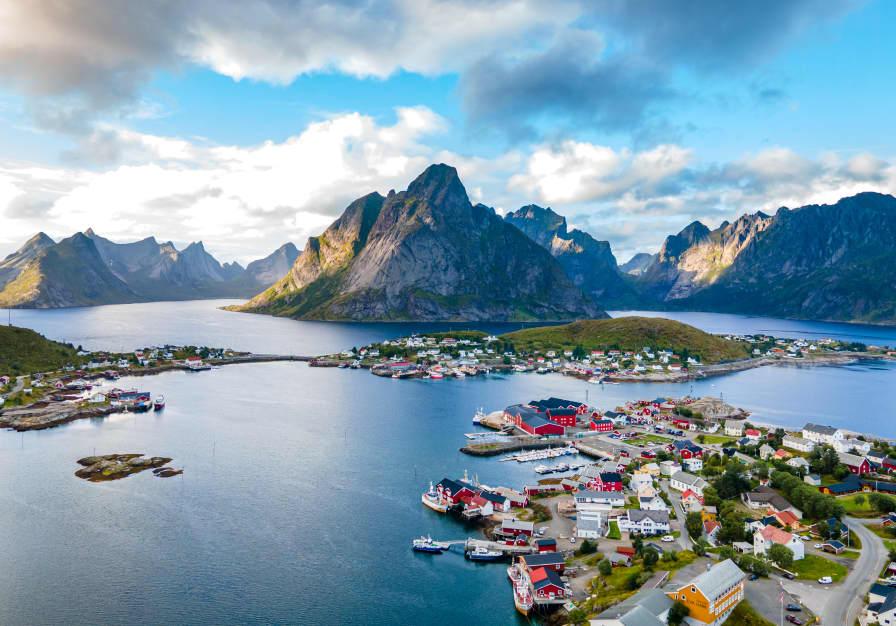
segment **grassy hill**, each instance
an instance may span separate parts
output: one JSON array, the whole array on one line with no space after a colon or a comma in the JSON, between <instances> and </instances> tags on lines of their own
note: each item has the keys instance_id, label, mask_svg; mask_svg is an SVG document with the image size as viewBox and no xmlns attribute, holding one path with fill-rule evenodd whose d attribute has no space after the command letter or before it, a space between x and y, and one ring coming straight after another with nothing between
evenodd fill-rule
<instances>
[{"instance_id":1,"label":"grassy hill","mask_svg":"<svg viewBox=\"0 0 896 626\"><path fill-rule=\"evenodd\" d=\"M704 332L692 326L663 318L631 317L621 317L611 319L585 320L563 325L539 327L512 332L501 336L504 341L511 342L517 351L539 351L573 349L579 346L587 351L604 349L637 350L648 347L658 350L666 349L680 355L684 349L704 363L746 358L750 355L744 344L726 340Z\"/></svg>"},{"instance_id":2,"label":"grassy hill","mask_svg":"<svg viewBox=\"0 0 896 626\"><path fill-rule=\"evenodd\" d=\"M68 345L49 340L37 333L29 329L16 327L0 326L0 375L17 375L57 369L67 364L75 364L80 362L75 349Z\"/></svg>"}]
</instances>

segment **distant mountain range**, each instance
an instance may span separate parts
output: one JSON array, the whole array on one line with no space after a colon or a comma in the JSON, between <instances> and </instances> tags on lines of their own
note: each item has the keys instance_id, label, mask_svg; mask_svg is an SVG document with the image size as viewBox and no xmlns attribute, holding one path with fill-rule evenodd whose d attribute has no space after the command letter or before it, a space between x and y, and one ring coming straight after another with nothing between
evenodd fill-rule
<instances>
[{"instance_id":1,"label":"distant mountain range","mask_svg":"<svg viewBox=\"0 0 896 626\"><path fill-rule=\"evenodd\" d=\"M657 254L639 253L620 267L608 243L567 225L566 219L550 209L530 204L501 217L490 206L471 203L454 167L432 164L402 192L372 193L356 200L320 236L310 238L302 254L290 243L243 269L238 263L220 264L197 242L181 250L151 238L128 244L113 243L90 230L56 242L40 232L0 264L0 306L58 307L158 300L254 296L249 303L233 309L311 319L350 320L568 320L606 316L604 309L694 310L753 314L807 319L896 323L896 197L865 192L830 204L743 215L712 230L697 220L666 239Z\"/></svg>"},{"instance_id":2,"label":"distant mountain range","mask_svg":"<svg viewBox=\"0 0 896 626\"><path fill-rule=\"evenodd\" d=\"M376 192L355 200L322 235L312 238L286 277L238 310L316 319L389 320L560 320L607 316L597 304L576 287L550 252L483 204L472 205L454 167L432 164L402 192L382 196Z\"/></svg>"},{"instance_id":3,"label":"distant mountain range","mask_svg":"<svg viewBox=\"0 0 896 626\"><path fill-rule=\"evenodd\" d=\"M298 251L292 243L286 244L267 257L253 262L245 270L237 263L221 264L205 250L201 242L193 243L179 252L171 242L158 243L152 236L137 242L117 244L89 230L55 242L43 233L36 234L21 248L0 263L0 307L50 308L164 300L179 300L224 297L248 297L269 286L288 271L298 256Z\"/></svg>"}]
</instances>

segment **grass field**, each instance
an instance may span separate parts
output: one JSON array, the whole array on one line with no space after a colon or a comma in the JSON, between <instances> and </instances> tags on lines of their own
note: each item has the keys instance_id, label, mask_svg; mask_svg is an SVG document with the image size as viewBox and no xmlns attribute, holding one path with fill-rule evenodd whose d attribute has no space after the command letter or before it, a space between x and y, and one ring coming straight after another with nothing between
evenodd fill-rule
<instances>
[{"instance_id":1,"label":"grass field","mask_svg":"<svg viewBox=\"0 0 896 626\"><path fill-rule=\"evenodd\" d=\"M725 444L737 440L734 438L725 436L717 435L704 435L704 443L709 444Z\"/></svg>"},{"instance_id":2,"label":"grass field","mask_svg":"<svg viewBox=\"0 0 896 626\"><path fill-rule=\"evenodd\" d=\"M853 494L839 498L838 501L842 503L846 511L849 515L863 517L878 515L871 507L868 500L868 494L859 493L861 494ZM856 502L857 497L863 502L860 503Z\"/></svg>"},{"instance_id":3,"label":"grass field","mask_svg":"<svg viewBox=\"0 0 896 626\"><path fill-rule=\"evenodd\" d=\"M668 444L673 442L673 439L666 437L661 436L654 434L639 435L639 440L649 441L655 443Z\"/></svg>"},{"instance_id":4,"label":"grass field","mask_svg":"<svg viewBox=\"0 0 896 626\"><path fill-rule=\"evenodd\" d=\"M825 576L829 576L836 582L842 579L847 573L847 568L840 564L819 556L812 554L807 554L804 558L793 562L793 566L789 569L796 574L799 579L816 580Z\"/></svg>"},{"instance_id":5,"label":"grass field","mask_svg":"<svg viewBox=\"0 0 896 626\"><path fill-rule=\"evenodd\" d=\"M774 624L757 613L747 601L743 600L735 608L725 622L723 626L775 626Z\"/></svg>"}]
</instances>

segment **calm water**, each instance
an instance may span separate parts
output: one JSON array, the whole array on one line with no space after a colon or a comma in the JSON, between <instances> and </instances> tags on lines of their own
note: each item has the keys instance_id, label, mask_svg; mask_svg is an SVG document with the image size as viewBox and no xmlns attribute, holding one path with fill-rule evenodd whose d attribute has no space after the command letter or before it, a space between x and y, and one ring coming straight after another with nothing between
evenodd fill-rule
<instances>
[{"instance_id":1,"label":"calm water","mask_svg":"<svg viewBox=\"0 0 896 626\"><path fill-rule=\"evenodd\" d=\"M797 425L809 420L896 436L888 402L896 383L894 364L812 368L764 368L688 384L638 384L597 386L558 376L517 375L442 381L392 381L360 371L309 368L298 362L226 367L198 374L175 373L119 383L165 394L169 405L163 412L78 422L46 431L0 435L0 624L190 623L427 624L452 620L501 625L518 622L502 565L467 563L460 554L416 555L408 549L411 538L427 532L439 539L460 539L471 533L458 523L423 508L418 497L429 481L470 471L483 482L518 487L537 478L531 467L468 457L458 452L476 406L492 409L550 394L585 399L604 409L630 398L710 393L754 412L755 419ZM168 342L194 342L273 352L325 352L407 332L408 325L317 324L221 312L207 301L14 313L14 322L89 347L125 347ZM173 457L185 475L163 480L146 473L111 483L91 484L74 477L75 459L95 453L136 452ZM734 318L732 332L751 332L745 327L783 323L756 318ZM833 336L829 324L802 330Z\"/></svg>"}]
</instances>

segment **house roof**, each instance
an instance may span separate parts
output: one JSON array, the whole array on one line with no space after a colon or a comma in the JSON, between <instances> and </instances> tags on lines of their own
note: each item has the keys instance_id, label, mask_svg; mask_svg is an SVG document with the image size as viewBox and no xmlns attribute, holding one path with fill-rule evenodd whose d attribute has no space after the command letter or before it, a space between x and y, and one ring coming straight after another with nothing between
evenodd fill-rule
<instances>
[{"instance_id":1,"label":"house roof","mask_svg":"<svg viewBox=\"0 0 896 626\"><path fill-rule=\"evenodd\" d=\"M636 509L627 509L627 515L630 522L639 523L645 519L649 519L658 524L668 524L670 519L668 511L655 511Z\"/></svg>"},{"instance_id":2,"label":"house roof","mask_svg":"<svg viewBox=\"0 0 896 626\"><path fill-rule=\"evenodd\" d=\"M760 435L760 431L759 431L755 429L747 429L745 432L746 436L747 435L757 436Z\"/></svg>"},{"instance_id":3,"label":"house roof","mask_svg":"<svg viewBox=\"0 0 896 626\"><path fill-rule=\"evenodd\" d=\"M842 542L835 540L829 540L825 542L825 544L830 546L837 550L839 550L845 548L845 546Z\"/></svg>"},{"instance_id":4,"label":"house roof","mask_svg":"<svg viewBox=\"0 0 896 626\"><path fill-rule=\"evenodd\" d=\"M536 407L542 410L571 407L573 408L580 407L585 403L554 397L548 397L550 398L530 402L529 405Z\"/></svg>"},{"instance_id":5,"label":"house roof","mask_svg":"<svg viewBox=\"0 0 896 626\"><path fill-rule=\"evenodd\" d=\"M786 545L794 540L794 535L788 532L770 525L769 525L762 529L760 533L764 540L783 545Z\"/></svg>"},{"instance_id":6,"label":"house roof","mask_svg":"<svg viewBox=\"0 0 896 626\"><path fill-rule=\"evenodd\" d=\"M544 411L550 416L555 417L561 417L576 416L576 410L572 408L549 408Z\"/></svg>"},{"instance_id":7,"label":"house roof","mask_svg":"<svg viewBox=\"0 0 896 626\"><path fill-rule=\"evenodd\" d=\"M745 575L730 558L714 565L708 570L698 576L686 585L682 585L679 589L694 586L711 602L728 589L745 578Z\"/></svg>"},{"instance_id":8,"label":"house roof","mask_svg":"<svg viewBox=\"0 0 896 626\"><path fill-rule=\"evenodd\" d=\"M776 513L775 517L779 522L785 526L789 525L792 526L799 523L799 518L791 511L787 510Z\"/></svg>"},{"instance_id":9,"label":"house roof","mask_svg":"<svg viewBox=\"0 0 896 626\"><path fill-rule=\"evenodd\" d=\"M875 583L871 585L869 590L869 594L877 595L885 598L891 592L896 589L884 584L879 583Z\"/></svg>"},{"instance_id":10,"label":"house roof","mask_svg":"<svg viewBox=\"0 0 896 626\"><path fill-rule=\"evenodd\" d=\"M620 492L614 491L579 490L574 495L574 499L577 501L585 501L589 499L603 499L624 500L624 495Z\"/></svg>"},{"instance_id":11,"label":"house roof","mask_svg":"<svg viewBox=\"0 0 896 626\"><path fill-rule=\"evenodd\" d=\"M656 626L666 623L656 617L668 611L674 602L660 589L653 589L647 590L643 587L640 591L622 602L607 609L597 617L606 620L616 619L626 626Z\"/></svg>"},{"instance_id":12,"label":"house roof","mask_svg":"<svg viewBox=\"0 0 896 626\"><path fill-rule=\"evenodd\" d=\"M448 478L444 478L436 484L441 485L445 489L449 490L453 494L459 493L462 489L466 489L470 490L470 487L464 484L454 480Z\"/></svg>"},{"instance_id":13,"label":"house roof","mask_svg":"<svg viewBox=\"0 0 896 626\"><path fill-rule=\"evenodd\" d=\"M814 432L822 435L831 436L835 434L838 429L830 426L824 426L811 423L807 423L803 428L804 431Z\"/></svg>"},{"instance_id":14,"label":"house roof","mask_svg":"<svg viewBox=\"0 0 896 626\"><path fill-rule=\"evenodd\" d=\"M682 494L681 499L684 500L690 497L692 497L696 498L700 501L700 498L695 492L690 489L686 489Z\"/></svg>"},{"instance_id":15,"label":"house roof","mask_svg":"<svg viewBox=\"0 0 896 626\"><path fill-rule=\"evenodd\" d=\"M565 563L563 555L557 552L542 552L544 553L532 554L528 554L521 557L529 568L533 568L563 564Z\"/></svg>"},{"instance_id":16,"label":"house roof","mask_svg":"<svg viewBox=\"0 0 896 626\"><path fill-rule=\"evenodd\" d=\"M538 546L545 546L556 545L556 539L552 538L540 538L535 540L535 544Z\"/></svg>"},{"instance_id":17,"label":"house roof","mask_svg":"<svg viewBox=\"0 0 896 626\"><path fill-rule=\"evenodd\" d=\"M604 483L622 482L622 476L617 472L603 472L599 474L600 481Z\"/></svg>"},{"instance_id":18,"label":"house roof","mask_svg":"<svg viewBox=\"0 0 896 626\"><path fill-rule=\"evenodd\" d=\"M530 531L534 530L534 522L530 521L524 521L513 518L508 519L504 519L502 523L502 528L507 529L514 529L526 531Z\"/></svg>"},{"instance_id":19,"label":"house roof","mask_svg":"<svg viewBox=\"0 0 896 626\"><path fill-rule=\"evenodd\" d=\"M846 465L852 467L860 467L863 462L868 460L864 457L844 452L839 452L838 455L840 461Z\"/></svg>"},{"instance_id":20,"label":"house roof","mask_svg":"<svg viewBox=\"0 0 896 626\"><path fill-rule=\"evenodd\" d=\"M892 589L887 595L885 599L881 604L878 610L878 614L882 614L896 609L896 589Z\"/></svg>"},{"instance_id":21,"label":"house roof","mask_svg":"<svg viewBox=\"0 0 896 626\"><path fill-rule=\"evenodd\" d=\"M812 442L800 436L787 434L783 437L782 441L785 445L788 443L799 445L807 445L815 442Z\"/></svg>"},{"instance_id":22,"label":"house roof","mask_svg":"<svg viewBox=\"0 0 896 626\"><path fill-rule=\"evenodd\" d=\"M711 535L715 531L720 528L721 528L721 524L717 521L710 519L704 520L704 530L707 535Z\"/></svg>"},{"instance_id":23,"label":"house roof","mask_svg":"<svg viewBox=\"0 0 896 626\"><path fill-rule=\"evenodd\" d=\"M725 429L731 428L735 428L742 432L743 428L743 423L739 421L735 420L725 420Z\"/></svg>"},{"instance_id":24,"label":"house roof","mask_svg":"<svg viewBox=\"0 0 896 626\"><path fill-rule=\"evenodd\" d=\"M692 487L698 487L702 489L709 485L704 479L683 471L679 471L672 474L671 479L681 482Z\"/></svg>"},{"instance_id":25,"label":"house roof","mask_svg":"<svg viewBox=\"0 0 896 626\"><path fill-rule=\"evenodd\" d=\"M507 498L504 496L485 491L482 491L479 495L484 499L496 504L502 504L506 502Z\"/></svg>"},{"instance_id":26,"label":"house roof","mask_svg":"<svg viewBox=\"0 0 896 626\"><path fill-rule=\"evenodd\" d=\"M825 488L834 494L846 493L850 491L854 491L860 489L860 485L854 482L843 482L825 486Z\"/></svg>"}]
</instances>

